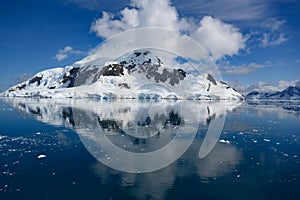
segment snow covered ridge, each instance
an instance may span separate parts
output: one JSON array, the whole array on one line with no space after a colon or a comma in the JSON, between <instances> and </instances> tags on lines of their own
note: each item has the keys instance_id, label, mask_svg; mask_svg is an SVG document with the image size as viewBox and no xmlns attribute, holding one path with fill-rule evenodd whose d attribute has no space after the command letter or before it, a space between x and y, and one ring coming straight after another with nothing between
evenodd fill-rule
<instances>
[{"instance_id":1,"label":"snow covered ridge","mask_svg":"<svg viewBox=\"0 0 300 200\"><path fill-rule=\"evenodd\" d=\"M291 86L282 91L272 92L262 92L254 91L249 93L246 97L246 99L253 100L300 100L300 87L295 86Z\"/></svg>"},{"instance_id":2,"label":"snow covered ridge","mask_svg":"<svg viewBox=\"0 0 300 200\"><path fill-rule=\"evenodd\" d=\"M109 99L178 99L213 100L226 99L243 100L243 96L224 82L215 80L213 76L209 74L203 73L196 76L191 74L180 68L175 69L165 65L159 57L152 55L150 51L134 51L132 54L128 55L117 62L112 62L108 60L106 62L98 60L78 65L78 62L64 68L58 68L46 70L38 73L28 80L10 88L1 94L2 96L13 97L30 97L53 98L86 98Z\"/></svg>"}]
</instances>

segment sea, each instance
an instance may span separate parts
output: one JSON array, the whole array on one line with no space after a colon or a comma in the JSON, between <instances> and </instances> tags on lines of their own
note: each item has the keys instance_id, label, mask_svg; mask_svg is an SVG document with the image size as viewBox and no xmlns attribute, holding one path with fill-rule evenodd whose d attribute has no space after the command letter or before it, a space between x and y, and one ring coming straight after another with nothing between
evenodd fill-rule
<instances>
[{"instance_id":1,"label":"sea","mask_svg":"<svg viewBox=\"0 0 300 200\"><path fill-rule=\"evenodd\" d=\"M175 199L250 200L300 199L300 103L288 101L261 102L257 101L220 101L136 100L60 99L7 98L0 98L0 200L55 200L76 199L89 200L115 199L126 200Z\"/></svg>"}]
</instances>

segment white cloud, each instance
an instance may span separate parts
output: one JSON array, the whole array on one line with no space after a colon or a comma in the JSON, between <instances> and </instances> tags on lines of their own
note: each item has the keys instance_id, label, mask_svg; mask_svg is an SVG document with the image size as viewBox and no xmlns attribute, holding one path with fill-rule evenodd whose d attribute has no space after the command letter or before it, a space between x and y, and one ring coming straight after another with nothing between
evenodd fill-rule
<instances>
[{"instance_id":1,"label":"white cloud","mask_svg":"<svg viewBox=\"0 0 300 200\"><path fill-rule=\"evenodd\" d=\"M171 6L170 1L168 0L132 0L131 3L132 9L126 7L117 14L119 15L114 15L106 12L102 12L102 17L94 21L91 27L91 31L96 33L100 37L106 38L110 36L119 32L134 28L145 27L155 27L168 28L174 30L179 30L178 23L179 23L178 14L175 8Z\"/></svg>"},{"instance_id":2,"label":"white cloud","mask_svg":"<svg viewBox=\"0 0 300 200\"><path fill-rule=\"evenodd\" d=\"M231 75L243 75L248 74L258 69L267 67L271 64L268 62L267 62L264 64L252 63L248 64L244 64L236 66L227 66L221 67L223 73Z\"/></svg>"},{"instance_id":3,"label":"white cloud","mask_svg":"<svg viewBox=\"0 0 300 200\"><path fill-rule=\"evenodd\" d=\"M269 29L273 32L278 30L281 26L285 24L287 22L284 20L280 20L276 18L272 18L267 20L261 25L264 27Z\"/></svg>"},{"instance_id":4,"label":"white cloud","mask_svg":"<svg viewBox=\"0 0 300 200\"><path fill-rule=\"evenodd\" d=\"M272 92L281 91L285 89L290 86L296 86L300 87L300 77L298 80L290 81L285 81L281 80L277 82L273 83L269 82L265 82L261 81L250 85L243 85L241 82L237 81L233 81L229 84L243 94L246 95L250 92L256 91L263 92Z\"/></svg>"},{"instance_id":5,"label":"white cloud","mask_svg":"<svg viewBox=\"0 0 300 200\"><path fill-rule=\"evenodd\" d=\"M280 20L276 18L272 18L267 20L262 24L262 26L264 29L264 33L262 34L261 41L261 45L262 47L275 46L279 45L287 41L288 40L285 35L285 34L280 31L280 28L287 22L284 20Z\"/></svg>"},{"instance_id":6,"label":"white cloud","mask_svg":"<svg viewBox=\"0 0 300 200\"><path fill-rule=\"evenodd\" d=\"M265 47L269 45L270 35L271 34L264 33L262 36L262 40L261 43L262 41L262 46Z\"/></svg>"},{"instance_id":7,"label":"white cloud","mask_svg":"<svg viewBox=\"0 0 300 200\"><path fill-rule=\"evenodd\" d=\"M58 61L60 61L65 59L69 56L67 54L63 54L59 53L57 55L56 53L55 59Z\"/></svg>"},{"instance_id":8,"label":"white cloud","mask_svg":"<svg viewBox=\"0 0 300 200\"><path fill-rule=\"evenodd\" d=\"M280 33L278 37L272 41L271 42L270 44L273 45L279 45L287 41L289 39L286 38L284 33Z\"/></svg>"},{"instance_id":9,"label":"white cloud","mask_svg":"<svg viewBox=\"0 0 300 200\"><path fill-rule=\"evenodd\" d=\"M167 28L175 30L177 30L180 28L178 26L179 20L177 11L175 7L171 6L171 2L168 0L132 0L132 6L136 7L138 11L138 16L141 20L140 21L140 27L160 27Z\"/></svg>"},{"instance_id":10,"label":"white cloud","mask_svg":"<svg viewBox=\"0 0 300 200\"><path fill-rule=\"evenodd\" d=\"M68 46L64 47L65 48L59 50L57 54L56 54L54 58L58 61L60 61L65 59L70 55L72 54L79 55L83 53L79 50L74 50L71 46Z\"/></svg>"},{"instance_id":11,"label":"white cloud","mask_svg":"<svg viewBox=\"0 0 300 200\"><path fill-rule=\"evenodd\" d=\"M94 21L91 27L91 32L95 32L99 37L106 38L112 35L132 28L151 27L156 27L178 31L185 33L191 36L208 50L208 52L212 55L214 59L220 59L226 56L232 56L238 54L240 50L245 48L245 43L246 39L239 30L239 29L230 24L227 24L218 19L209 16L203 17L200 21L193 18L186 18L180 17L176 9L169 0L132 0L130 9L127 7L122 10L116 15L105 12L102 13L102 17Z\"/></svg>"},{"instance_id":12,"label":"white cloud","mask_svg":"<svg viewBox=\"0 0 300 200\"><path fill-rule=\"evenodd\" d=\"M271 2L269 1L245 0L241 1L235 0L228 0L224 1L216 0L192 0L186 1L178 0L174 0L174 4L179 10L185 14L199 15L204 15L217 16L217 17L227 21L242 21L248 24L252 21L256 20L265 19L271 13L268 10Z\"/></svg>"},{"instance_id":13,"label":"white cloud","mask_svg":"<svg viewBox=\"0 0 300 200\"><path fill-rule=\"evenodd\" d=\"M221 21L205 15L202 19L198 28L192 35L192 37L205 47L213 56L213 58L218 59L222 58L225 55L232 56L238 54L238 51L245 48L245 39L238 29L232 25L224 23Z\"/></svg>"},{"instance_id":14,"label":"white cloud","mask_svg":"<svg viewBox=\"0 0 300 200\"><path fill-rule=\"evenodd\" d=\"M251 92L255 91L264 92L272 92L279 91L280 89L280 88L271 83L261 81L253 84L247 85L243 85L241 82L237 81L233 81L229 83L231 84L230 85L236 89L241 93L244 95L246 95Z\"/></svg>"},{"instance_id":15,"label":"white cloud","mask_svg":"<svg viewBox=\"0 0 300 200\"><path fill-rule=\"evenodd\" d=\"M287 41L288 39L286 38L284 33L277 34L269 33L263 33L262 40L261 39L262 45L262 47L275 46L279 45Z\"/></svg>"},{"instance_id":16,"label":"white cloud","mask_svg":"<svg viewBox=\"0 0 300 200\"><path fill-rule=\"evenodd\" d=\"M228 0L224 1L216 0L192 0L186 1L178 0L174 0L174 4L180 13L188 15L207 16L213 16L224 21L237 23L243 27L249 27L253 28L247 43L252 46L254 42L254 46L267 47L280 45L288 41L287 35L281 30L283 26L286 22L286 20L275 17L277 13L274 8L279 7L283 4L288 4L291 6L295 5L295 1L291 0L269 0L265 1L249 0L238 1L236 0ZM256 26L261 23L260 27Z\"/></svg>"}]
</instances>

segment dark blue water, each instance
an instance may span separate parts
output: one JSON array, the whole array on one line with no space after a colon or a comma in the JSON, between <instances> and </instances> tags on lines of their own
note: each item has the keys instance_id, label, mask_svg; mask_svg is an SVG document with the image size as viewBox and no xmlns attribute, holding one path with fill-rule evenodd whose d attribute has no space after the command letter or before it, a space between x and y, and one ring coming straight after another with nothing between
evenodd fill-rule
<instances>
[{"instance_id":1,"label":"dark blue water","mask_svg":"<svg viewBox=\"0 0 300 200\"><path fill-rule=\"evenodd\" d=\"M142 102L126 101L116 102L64 101L24 99L1 99L0 104L0 199L147 199L300 199L300 115L297 104L292 106L297 109L286 109L291 107L276 105L250 105L246 103L231 103L221 104L209 102L199 104L188 102ZM138 154L156 151L171 143L174 139L179 143L183 143L191 139L192 143L179 158L167 166L151 172L143 173L143 163L148 166L168 159L166 155L161 155L161 158L154 158L153 163L148 163L141 158L124 158L140 171L132 173L125 172L126 164L122 165L123 170L112 169L105 160L110 161L115 158L108 153L101 154L108 144L98 140L101 134L120 149ZM211 142L212 148L204 158L199 158L199 151L207 137L208 127L221 118L226 119L221 133L211 136L216 143ZM183 129L183 136L178 139L175 135ZM177 149L171 149L170 156ZM113 167L118 168L117 163Z\"/></svg>"}]
</instances>

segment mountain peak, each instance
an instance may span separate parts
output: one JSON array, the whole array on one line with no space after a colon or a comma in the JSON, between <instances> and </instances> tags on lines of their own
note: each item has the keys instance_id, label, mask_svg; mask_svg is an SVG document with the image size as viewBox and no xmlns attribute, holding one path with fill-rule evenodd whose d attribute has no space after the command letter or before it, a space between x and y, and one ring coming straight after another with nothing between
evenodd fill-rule
<instances>
[{"instance_id":1,"label":"mountain peak","mask_svg":"<svg viewBox=\"0 0 300 200\"><path fill-rule=\"evenodd\" d=\"M106 62L101 65L98 61L94 63L90 61L88 64L80 66L76 63L70 66L42 71L26 81L11 88L3 93L4 96L41 97L62 98L71 97L80 98L84 97L111 98L158 98L193 99L245 99L242 95L236 91L227 84L223 82L216 81L211 74L204 74L193 75L187 72L182 68L174 68L165 64L160 57L151 51L146 49L132 51L115 60Z\"/></svg>"}]
</instances>

